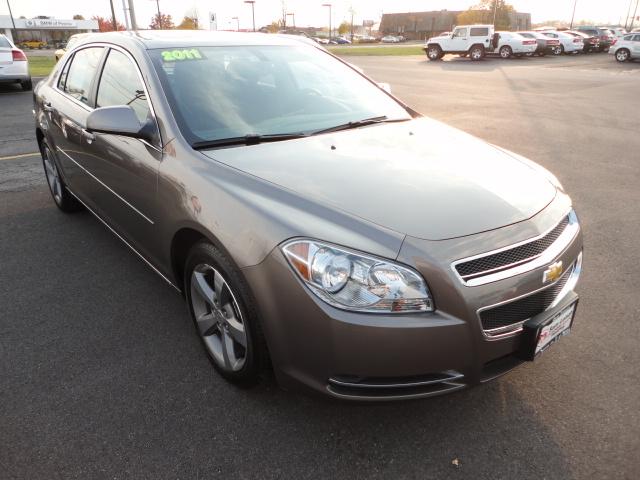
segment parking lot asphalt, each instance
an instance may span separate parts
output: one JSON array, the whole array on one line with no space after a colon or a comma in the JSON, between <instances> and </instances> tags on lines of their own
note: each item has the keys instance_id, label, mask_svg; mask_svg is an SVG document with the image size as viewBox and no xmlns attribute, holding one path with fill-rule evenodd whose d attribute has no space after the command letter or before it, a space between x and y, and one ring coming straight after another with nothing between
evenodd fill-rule
<instances>
[{"instance_id":1,"label":"parking lot asphalt","mask_svg":"<svg viewBox=\"0 0 640 480\"><path fill-rule=\"evenodd\" d=\"M230 386L214 373L200 345L180 297L87 213L64 215L54 207L43 178L33 136L31 94L0 86L0 391L0 478L348 478L410 478L531 479L599 478L636 479L640 468L640 348L640 274L637 265L640 230L640 137L638 130L640 63L619 65L608 54L572 57L479 62L449 57L444 62L428 63L424 57L361 57L348 59L378 81L390 83L395 94L419 111L526 156L553 170L573 197L585 233L585 267L579 290L581 300L573 332L538 359L487 385L448 396L410 402L375 405L344 404L282 391L273 382L247 391Z\"/></svg>"}]
</instances>

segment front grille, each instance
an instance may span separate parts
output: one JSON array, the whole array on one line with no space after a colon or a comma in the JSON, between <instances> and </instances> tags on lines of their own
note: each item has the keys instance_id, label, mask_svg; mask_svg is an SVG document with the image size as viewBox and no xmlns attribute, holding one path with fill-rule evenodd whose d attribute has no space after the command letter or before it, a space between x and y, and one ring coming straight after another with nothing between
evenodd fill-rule
<instances>
[{"instance_id":1,"label":"front grille","mask_svg":"<svg viewBox=\"0 0 640 480\"><path fill-rule=\"evenodd\" d=\"M574 266L572 265L555 284L547 288L529 296L480 312L480 317L483 330L492 330L505 327L522 322L543 312L550 306L560 293L573 272Z\"/></svg>"},{"instance_id":2,"label":"front grille","mask_svg":"<svg viewBox=\"0 0 640 480\"><path fill-rule=\"evenodd\" d=\"M544 236L536 240L518 246L513 248L455 265L455 268L459 275L466 280L483 274L490 271L496 271L522 263L540 255L555 242L565 229L569 223L569 217L567 216L552 230Z\"/></svg>"}]
</instances>

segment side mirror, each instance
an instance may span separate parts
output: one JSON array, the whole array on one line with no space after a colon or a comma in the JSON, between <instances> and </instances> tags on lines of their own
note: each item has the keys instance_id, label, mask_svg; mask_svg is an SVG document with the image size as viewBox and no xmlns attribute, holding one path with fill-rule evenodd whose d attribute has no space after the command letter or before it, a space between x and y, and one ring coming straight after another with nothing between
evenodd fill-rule
<instances>
[{"instance_id":1,"label":"side mirror","mask_svg":"<svg viewBox=\"0 0 640 480\"><path fill-rule=\"evenodd\" d=\"M391 93L391 87L389 83L383 82L378 82L378 86L383 90L388 93Z\"/></svg>"},{"instance_id":2,"label":"side mirror","mask_svg":"<svg viewBox=\"0 0 640 480\"><path fill-rule=\"evenodd\" d=\"M148 134L145 130L145 125L139 121L131 106L113 106L97 108L88 115L86 121L86 130L91 133L105 133L143 139L148 139Z\"/></svg>"}]
</instances>

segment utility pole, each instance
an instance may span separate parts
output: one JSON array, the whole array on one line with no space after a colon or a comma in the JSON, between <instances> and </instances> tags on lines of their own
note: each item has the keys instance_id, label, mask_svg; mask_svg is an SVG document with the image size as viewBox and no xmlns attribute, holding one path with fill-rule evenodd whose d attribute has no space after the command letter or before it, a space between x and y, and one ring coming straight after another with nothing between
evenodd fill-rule
<instances>
[{"instance_id":1,"label":"utility pole","mask_svg":"<svg viewBox=\"0 0 640 480\"><path fill-rule=\"evenodd\" d=\"M253 29L254 33L256 31L255 24L255 12L254 10L255 0L245 0L244 3L252 5L251 6L252 12L252 17Z\"/></svg>"},{"instance_id":2,"label":"utility pole","mask_svg":"<svg viewBox=\"0 0 640 480\"><path fill-rule=\"evenodd\" d=\"M117 22L114 9L113 0L110 0L110 5L112 17L112 21L113 29L115 31L119 30L117 28Z\"/></svg>"},{"instance_id":3,"label":"utility pole","mask_svg":"<svg viewBox=\"0 0 640 480\"><path fill-rule=\"evenodd\" d=\"M494 0L494 9L493 22L494 30L496 26L497 8L498 4L498 0Z\"/></svg>"},{"instance_id":4,"label":"utility pole","mask_svg":"<svg viewBox=\"0 0 640 480\"><path fill-rule=\"evenodd\" d=\"M12 33L11 31L12 40L14 35L15 33L16 35L16 30L14 18L12 14L12 12L9 1L10 0L6 0L7 5L9 12L13 28ZM16 39L15 39L14 42L18 40Z\"/></svg>"},{"instance_id":5,"label":"utility pole","mask_svg":"<svg viewBox=\"0 0 640 480\"><path fill-rule=\"evenodd\" d=\"M329 9L329 43L331 42L332 36L332 4L328 3L321 5L324 7L328 7Z\"/></svg>"},{"instance_id":6,"label":"utility pole","mask_svg":"<svg viewBox=\"0 0 640 480\"><path fill-rule=\"evenodd\" d=\"M625 18L625 22L624 27L626 31L628 24L632 6L633 4L633 0L630 0L627 14Z\"/></svg>"},{"instance_id":7,"label":"utility pole","mask_svg":"<svg viewBox=\"0 0 640 480\"><path fill-rule=\"evenodd\" d=\"M138 29L136 20L134 7L133 2L133 0L128 0L129 9L129 13L131 22L131 27L135 32Z\"/></svg>"},{"instance_id":8,"label":"utility pole","mask_svg":"<svg viewBox=\"0 0 640 480\"><path fill-rule=\"evenodd\" d=\"M162 18L159 6L159 0L155 0L157 7L157 12L158 24L161 30L163 29Z\"/></svg>"},{"instance_id":9,"label":"utility pole","mask_svg":"<svg viewBox=\"0 0 640 480\"><path fill-rule=\"evenodd\" d=\"M637 0L633 15L632 15L631 20L630 27L629 25L629 30L632 30L637 12L640 1L640 0Z\"/></svg>"},{"instance_id":10,"label":"utility pole","mask_svg":"<svg viewBox=\"0 0 640 480\"><path fill-rule=\"evenodd\" d=\"M574 4L572 16L570 26L570 30L574 29L573 28L573 26L575 14L577 2L577 0L574 0Z\"/></svg>"},{"instance_id":11,"label":"utility pole","mask_svg":"<svg viewBox=\"0 0 640 480\"><path fill-rule=\"evenodd\" d=\"M122 0L122 7L125 20L125 22L126 30L129 31L130 30L129 19L127 11L128 10L126 6L126 0Z\"/></svg>"}]
</instances>

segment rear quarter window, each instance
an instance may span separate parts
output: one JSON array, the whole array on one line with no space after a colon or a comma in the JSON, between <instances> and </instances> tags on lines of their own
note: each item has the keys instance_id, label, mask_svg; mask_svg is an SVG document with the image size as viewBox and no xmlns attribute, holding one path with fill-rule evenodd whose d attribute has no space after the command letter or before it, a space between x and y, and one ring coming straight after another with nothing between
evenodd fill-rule
<instances>
[{"instance_id":1,"label":"rear quarter window","mask_svg":"<svg viewBox=\"0 0 640 480\"><path fill-rule=\"evenodd\" d=\"M489 32L488 28L471 28L470 31L470 36L488 36Z\"/></svg>"},{"instance_id":2,"label":"rear quarter window","mask_svg":"<svg viewBox=\"0 0 640 480\"><path fill-rule=\"evenodd\" d=\"M0 36L0 48L12 48L11 44L10 43L6 37L2 36Z\"/></svg>"}]
</instances>

